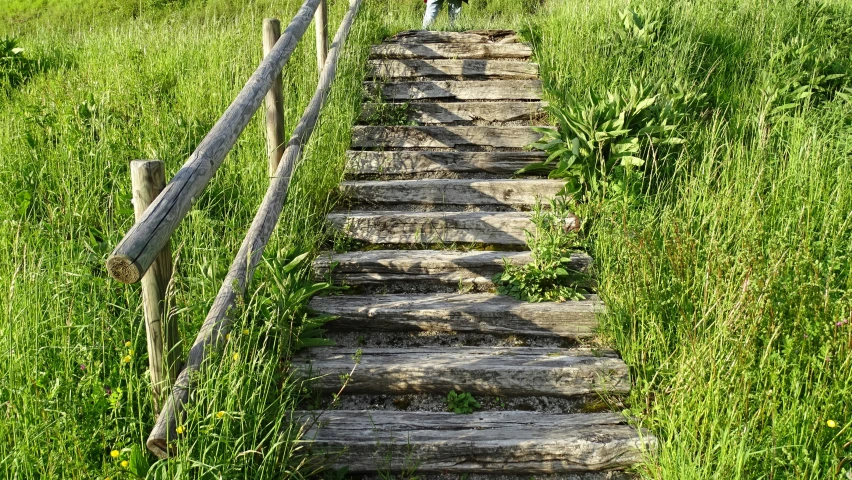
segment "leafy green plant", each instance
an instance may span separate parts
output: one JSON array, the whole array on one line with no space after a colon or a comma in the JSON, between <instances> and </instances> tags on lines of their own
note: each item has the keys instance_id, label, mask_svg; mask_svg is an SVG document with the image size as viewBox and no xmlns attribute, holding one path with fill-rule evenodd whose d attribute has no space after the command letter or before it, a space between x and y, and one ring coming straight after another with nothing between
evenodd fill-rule
<instances>
[{"instance_id":1,"label":"leafy green plant","mask_svg":"<svg viewBox=\"0 0 852 480\"><path fill-rule=\"evenodd\" d=\"M799 36L795 36L773 53L769 61L769 68L762 73L761 104L761 119L777 117L790 110L797 109L806 104L817 105L838 95L847 100L851 92L848 86L850 75L846 68L837 60L837 54L834 50L819 48L815 43L807 41Z\"/></svg>"},{"instance_id":2,"label":"leafy green plant","mask_svg":"<svg viewBox=\"0 0 852 480\"><path fill-rule=\"evenodd\" d=\"M659 40L662 23L660 12L657 10L649 10L641 5L635 8L627 6L618 13L622 22L622 29L616 31L618 36L624 39L631 39L645 46L649 46Z\"/></svg>"},{"instance_id":3,"label":"leafy green plant","mask_svg":"<svg viewBox=\"0 0 852 480\"><path fill-rule=\"evenodd\" d=\"M550 107L549 112L558 120L558 129L539 127L534 128L544 137L528 147L549 153L546 161L530 164L516 173L547 173L550 178L565 179L567 183L560 194L578 197L604 198L611 194L638 193L644 172L652 170L654 163L647 162L647 158L663 159L670 147L681 145L686 141L678 134L684 119L705 106L705 94L694 93L677 82L670 89L662 84L643 84L631 81L629 87L599 96L589 89L584 104L572 97L567 98L565 108Z\"/></svg>"},{"instance_id":4,"label":"leafy green plant","mask_svg":"<svg viewBox=\"0 0 852 480\"><path fill-rule=\"evenodd\" d=\"M35 68L35 62L24 56L24 49L19 47L16 39L12 38L4 38L0 40L0 88L9 89L15 88L28 79L32 74Z\"/></svg>"},{"instance_id":5,"label":"leafy green plant","mask_svg":"<svg viewBox=\"0 0 852 480\"><path fill-rule=\"evenodd\" d=\"M364 121L369 125L408 125L413 123L409 121L409 103L395 103L379 102L369 105L367 115Z\"/></svg>"},{"instance_id":6,"label":"leafy green plant","mask_svg":"<svg viewBox=\"0 0 852 480\"><path fill-rule=\"evenodd\" d=\"M447 405L449 410L458 414L470 414L481 408L480 404L473 396L473 395L467 392L457 392L454 390L447 395Z\"/></svg>"},{"instance_id":7,"label":"leafy green plant","mask_svg":"<svg viewBox=\"0 0 852 480\"><path fill-rule=\"evenodd\" d=\"M577 217L569 211L567 201L563 198L552 201L550 210L544 210L540 205L536 206L532 219L536 227L533 232L527 232L527 241L532 252L532 262L521 266L514 265L504 260L504 271L493 276L498 293L529 302L562 301L584 299L583 295L590 282L589 275L572 267L571 253L578 251L579 243L577 228Z\"/></svg>"}]
</instances>

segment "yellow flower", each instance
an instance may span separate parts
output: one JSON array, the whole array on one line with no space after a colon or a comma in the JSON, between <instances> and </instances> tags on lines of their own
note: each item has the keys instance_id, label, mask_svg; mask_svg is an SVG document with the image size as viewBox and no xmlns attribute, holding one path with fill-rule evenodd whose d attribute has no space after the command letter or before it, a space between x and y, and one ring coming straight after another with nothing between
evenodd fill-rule
<instances>
[{"instance_id":1,"label":"yellow flower","mask_svg":"<svg viewBox=\"0 0 852 480\"><path fill-rule=\"evenodd\" d=\"M185 428L181 425L176 427L176 431L178 434L182 434L185 432Z\"/></svg>"},{"instance_id":2,"label":"yellow flower","mask_svg":"<svg viewBox=\"0 0 852 480\"><path fill-rule=\"evenodd\" d=\"M234 361L238 361L240 357L240 354L238 353L234 353L232 358L233 358Z\"/></svg>"},{"instance_id":3,"label":"yellow flower","mask_svg":"<svg viewBox=\"0 0 852 480\"><path fill-rule=\"evenodd\" d=\"M215 415L217 419L221 419L225 416L225 412L224 411L220 411L215 414Z\"/></svg>"},{"instance_id":4,"label":"yellow flower","mask_svg":"<svg viewBox=\"0 0 852 480\"><path fill-rule=\"evenodd\" d=\"M229 341L230 339L230 333L227 333L225 336L226 341Z\"/></svg>"},{"instance_id":5,"label":"yellow flower","mask_svg":"<svg viewBox=\"0 0 852 480\"><path fill-rule=\"evenodd\" d=\"M121 467L126 468L129 466L129 462L126 460L124 460L120 463Z\"/></svg>"},{"instance_id":6,"label":"yellow flower","mask_svg":"<svg viewBox=\"0 0 852 480\"><path fill-rule=\"evenodd\" d=\"M243 329L242 331L243 335L247 335L251 332L247 329Z\"/></svg>"},{"instance_id":7,"label":"yellow flower","mask_svg":"<svg viewBox=\"0 0 852 480\"><path fill-rule=\"evenodd\" d=\"M134 350L132 349L131 349L128 351L129 355L133 355L134 354Z\"/></svg>"},{"instance_id":8,"label":"yellow flower","mask_svg":"<svg viewBox=\"0 0 852 480\"><path fill-rule=\"evenodd\" d=\"M128 363L130 362L132 358L130 355L127 355L123 357L121 361L123 362L121 363Z\"/></svg>"},{"instance_id":9,"label":"yellow flower","mask_svg":"<svg viewBox=\"0 0 852 480\"><path fill-rule=\"evenodd\" d=\"M132 344L132 342L130 341L126 341L125 344L125 346L129 348Z\"/></svg>"},{"instance_id":10,"label":"yellow flower","mask_svg":"<svg viewBox=\"0 0 852 480\"><path fill-rule=\"evenodd\" d=\"M117 458L120 456L120 452L117 450L113 450L110 452L110 456L113 458Z\"/></svg>"},{"instance_id":11,"label":"yellow flower","mask_svg":"<svg viewBox=\"0 0 852 480\"><path fill-rule=\"evenodd\" d=\"M836 428L837 426L837 425L836 421L829 419L826 423L829 428Z\"/></svg>"}]
</instances>

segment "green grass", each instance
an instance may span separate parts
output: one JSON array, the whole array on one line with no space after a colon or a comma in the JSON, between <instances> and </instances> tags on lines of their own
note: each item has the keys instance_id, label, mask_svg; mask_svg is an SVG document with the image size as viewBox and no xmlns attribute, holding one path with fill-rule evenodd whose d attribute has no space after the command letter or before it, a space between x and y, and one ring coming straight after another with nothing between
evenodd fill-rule
<instances>
[{"instance_id":1,"label":"green grass","mask_svg":"<svg viewBox=\"0 0 852 480\"><path fill-rule=\"evenodd\" d=\"M817 82L825 72L849 72L852 64L852 8L844 1L755 0L632 2L661 13L659 38L645 45L618 35L624 1L544 1L472 0L458 28L517 28L532 40L550 101L558 106L590 89L600 94L629 85L631 78L683 84L708 96L708 109L692 123L683 153L667 159L650 195L616 198L586 206L602 296L608 304L604 333L630 364L635 385L628 404L632 414L662 440L658 456L639 469L646 478L836 478L850 468L852 351L850 280L852 228L852 105L834 94L834 83L788 110L778 111L796 82ZM152 423L139 288L107 279L104 258L132 223L127 162L137 158L161 158L173 175L229 103L260 60L260 27L263 16L291 19L300 2L211 0L88 2L4 2L0 9L0 34L18 37L27 57L37 63L25 82L0 95L0 243L7 254L0 257L0 476L11 478L132 478L108 452L141 447ZM334 89L296 177L278 229L237 323L222 361L204 374L176 459L152 465L150 478L299 478L313 471L301 461L286 415L303 393L284 367L304 315L297 288L306 283L304 269L284 278L274 272L297 251L316 251L326 240L323 218L340 178L369 45L398 30L419 27L422 1L367 0L351 34ZM267 185L263 123L258 114L175 235L176 275L169 302L186 342L194 338ZM287 131L292 129L316 86L312 28L284 70ZM347 1L331 1L332 30L342 17ZM814 47L815 60L796 47L800 39Z\"/></svg>"}]
</instances>

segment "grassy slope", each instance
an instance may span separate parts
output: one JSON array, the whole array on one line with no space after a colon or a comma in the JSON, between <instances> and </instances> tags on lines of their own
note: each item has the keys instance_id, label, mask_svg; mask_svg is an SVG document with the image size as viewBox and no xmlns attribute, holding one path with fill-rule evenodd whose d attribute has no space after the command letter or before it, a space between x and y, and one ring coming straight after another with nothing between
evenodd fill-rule
<instances>
[{"instance_id":1,"label":"grassy slope","mask_svg":"<svg viewBox=\"0 0 852 480\"><path fill-rule=\"evenodd\" d=\"M651 80L683 80L709 93L712 109L698 123L667 187L640 205L614 202L599 207L593 238L603 293L608 303L607 331L633 369L637 385L628 407L664 440L660 456L642 472L656 478L830 478L847 467L850 417L850 325L834 326L850 316L849 284L852 193L847 179L851 161L850 105L838 100L790 112L785 121L760 121L762 73L782 74L795 66L770 64L771 55L797 34L849 61L851 12L842 0L821 14L792 1L674 2L663 37L649 53L612 42L622 0L548 2L538 16L523 2L473 0L463 27L526 27L533 39L551 99L557 104L591 87L600 93L642 75ZM234 95L259 59L258 30L262 16L290 17L297 2L172 1L115 3L91 2L69 17L60 2L36 15L12 2L5 13L46 27L21 35L28 54L45 60L44 70L0 107L0 167L7 193L0 197L0 241L11 254L0 258L0 289L4 294L0 347L6 356L0 375L0 472L22 478L89 478L116 474L120 470L107 451L141 444L152 419L145 391L144 331L140 328L139 289L104 280L103 258L130 224L127 160L134 158L162 158L173 173ZM263 479L298 473L288 433L276 434L298 385L281 377L275 362L281 351L253 348L284 322L246 323L250 334L233 339L241 361L223 361L193 414L180 458L155 467L157 477L196 477L208 472ZM176 236L178 276L173 301L184 335L193 336L265 188L262 122L256 118ZM418 26L421 1L368 1L352 35L349 54L269 252L316 247L331 188L339 179L367 46L394 31ZM288 121L292 127L314 87L313 43L310 32L287 69ZM104 386L124 391L114 406L104 398ZM130 365L122 365L128 339L135 354ZM6 22L6 32L28 32L20 23ZM333 20L341 18L344 1L334 1ZM25 219L17 214L30 196Z\"/></svg>"},{"instance_id":2,"label":"grassy slope","mask_svg":"<svg viewBox=\"0 0 852 480\"><path fill-rule=\"evenodd\" d=\"M820 10L817 2L761 1L689 2L640 2L650 7L669 5L661 39L649 49L619 43L609 33L620 27L621 1L588 2L576 0L554 7L538 30L541 67L557 103L590 87L600 93L629 83L630 77L669 83L680 79L708 93L712 109L696 122L685 154L671 164L674 175L662 192L639 205L616 202L600 207L593 238L603 294L608 306L607 329L632 369L636 382L630 409L664 440L660 456L644 473L663 478L832 478L849 469L852 413L848 399L852 393L852 332L845 322L852 314L850 269L852 190L849 180L852 167L852 104L839 99L796 109L771 119L761 114L762 89L801 72L800 57L784 60L772 59L797 36L835 58L837 71L852 73L852 10L846 2Z\"/></svg>"}]
</instances>

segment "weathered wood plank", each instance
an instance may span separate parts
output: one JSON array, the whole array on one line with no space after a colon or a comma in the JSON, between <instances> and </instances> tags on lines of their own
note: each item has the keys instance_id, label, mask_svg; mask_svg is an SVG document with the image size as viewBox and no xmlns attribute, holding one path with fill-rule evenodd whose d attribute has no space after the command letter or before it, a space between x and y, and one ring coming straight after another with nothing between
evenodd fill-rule
<instances>
[{"instance_id":1,"label":"weathered wood plank","mask_svg":"<svg viewBox=\"0 0 852 480\"><path fill-rule=\"evenodd\" d=\"M525 231L535 229L528 214L523 212L351 212L329 214L328 218L333 226L357 240L380 244L408 244L423 243L432 244L477 243L496 245L526 245Z\"/></svg>"},{"instance_id":2,"label":"weathered wood plank","mask_svg":"<svg viewBox=\"0 0 852 480\"><path fill-rule=\"evenodd\" d=\"M228 108L162 192L118 244L107 260L107 270L112 277L124 283L135 283L139 280L168 241L176 228L209 182L262 102L268 91L295 49L297 43L304 33L320 0L306 0L278 41Z\"/></svg>"},{"instance_id":3,"label":"weathered wood plank","mask_svg":"<svg viewBox=\"0 0 852 480\"><path fill-rule=\"evenodd\" d=\"M286 145L284 114L284 103L282 77L279 72L265 98L266 122L266 132L268 159L268 167L269 177L273 177L283 156ZM263 19L262 32L262 39L264 58L269 55L280 37L280 20L272 18Z\"/></svg>"},{"instance_id":4,"label":"weathered wood plank","mask_svg":"<svg viewBox=\"0 0 852 480\"><path fill-rule=\"evenodd\" d=\"M514 79L538 79L539 65L534 63L502 60L467 59L463 60L429 59L403 59L399 60L389 59L387 60L369 60L368 65L368 76L383 79L406 79L420 77L447 77Z\"/></svg>"},{"instance_id":5,"label":"weathered wood plank","mask_svg":"<svg viewBox=\"0 0 852 480\"><path fill-rule=\"evenodd\" d=\"M560 192L566 183L562 180L534 179L419 179L414 180L364 181L344 181L339 187L342 194L351 201L372 204L464 205L531 206L539 202L546 204Z\"/></svg>"},{"instance_id":6,"label":"weathered wood plank","mask_svg":"<svg viewBox=\"0 0 852 480\"><path fill-rule=\"evenodd\" d=\"M494 287L491 279L495 274L503 271L505 260L516 266L526 265L532 261L531 252L430 250L374 250L370 251L356 251L337 254L331 252L323 253L316 258L313 264L314 273L319 278L329 277L330 269L333 280L351 286L371 286L386 285L390 287L405 285L427 285L476 286L482 288ZM582 253L575 253L570 256L569 268L584 272L592 265L592 257Z\"/></svg>"},{"instance_id":7,"label":"weathered wood plank","mask_svg":"<svg viewBox=\"0 0 852 480\"><path fill-rule=\"evenodd\" d=\"M520 41L516 32L512 30L474 30L462 32L430 31L426 30L412 30L400 32L394 35L385 40L385 43L414 43L418 44L429 43L461 43L465 44L474 43L516 43Z\"/></svg>"},{"instance_id":8,"label":"weathered wood plank","mask_svg":"<svg viewBox=\"0 0 852 480\"><path fill-rule=\"evenodd\" d=\"M433 393L444 394L453 389L484 395L569 397L597 393L625 394L629 392L630 382L626 364L611 350L595 350L587 348L557 349L530 347L420 347L416 348L361 348L360 362L347 383L346 394L411 393ZM293 359L294 366L303 375L312 377L311 387L319 392L338 391L341 386L340 375L348 374L353 368L354 348L310 348Z\"/></svg>"},{"instance_id":9,"label":"weathered wood plank","mask_svg":"<svg viewBox=\"0 0 852 480\"><path fill-rule=\"evenodd\" d=\"M625 423L622 415L610 413L576 414L569 415L514 411L498 412L478 412L469 416L444 412L341 411L331 410L318 417L316 412L294 412L295 421L306 425L307 430L300 441L314 454L325 453L329 455L323 460L331 468L347 467L351 473L365 473L379 471L407 471L416 464L418 473L451 473L552 474L599 471L627 468L643 461L643 456L657 449L657 440L646 431L638 431Z\"/></svg>"},{"instance_id":10,"label":"weathered wood plank","mask_svg":"<svg viewBox=\"0 0 852 480\"><path fill-rule=\"evenodd\" d=\"M484 293L477 294L438 293L434 294L361 295L350 295L314 298L309 305L312 309L322 313L337 316L336 320L327 324L330 329L365 332L370 331L410 331L465 332L546 337L578 338L591 336L598 324L594 314L603 311L603 305L595 295L580 301L532 303L517 300L507 296Z\"/></svg>"},{"instance_id":11,"label":"weathered wood plank","mask_svg":"<svg viewBox=\"0 0 852 480\"><path fill-rule=\"evenodd\" d=\"M434 81L395 82L377 82L367 81L363 83L365 95L381 98L388 101L435 100L541 100L543 94L540 80L468 80L464 81L450 80L436 80Z\"/></svg>"},{"instance_id":12,"label":"weathered wood plank","mask_svg":"<svg viewBox=\"0 0 852 480\"><path fill-rule=\"evenodd\" d=\"M272 180L253 220L189 352L185 367L179 375L165 404L146 442L147 448L161 458L169 457L173 452L173 441L177 439L176 427L183 421L186 406L190 400L190 393L199 374L212 352L221 352L231 327L233 307L249 282L280 217L289 187L290 179L302 154L303 147L308 142L315 127L319 113L328 95L337 70L338 59L362 0L351 0L349 9L340 24L314 94L294 130L275 175Z\"/></svg>"},{"instance_id":13,"label":"weathered wood plank","mask_svg":"<svg viewBox=\"0 0 852 480\"><path fill-rule=\"evenodd\" d=\"M347 151L346 172L353 175L398 175L445 172L464 173L481 172L510 175L532 162L543 161L547 156L542 152L441 152L419 151Z\"/></svg>"},{"instance_id":14,"label":"weathered wood plank","mask_svg":"<svg viewBox=\"0 0 852 480\"><path fill-rule=\"evenodd\" d=\"M443 127L433 126L354 126L352 137L352 148L360 149L379 148L446 148L469 147L514 148L521 149L539 140L542 135L525 126L447 126Z\"/></svg>"},{"instance_id":15,"label":"weathered wood plank","mask_svg":"<svg viewBox=\"0 0 852 480\"><path fill-rule=\"evenodd\" d=\"M466 44L444 43L391 43L376 45L371 48L370 58L377 59L409 59L413 58L434 59L497 59L502 58L527 59L532 56L532 50L528 45L520 43L499 44L491 43L472 43Z\"/></svg>"},{"instance_id":16,"label":"weathered wood plank","mask_svg":"<svg viewBox=\"0 0 852 480\"><path fill-rule=\"evenodd\" d=\"M376 125L386 122L387 113L390 108L395 119L404 115L406 122L415 122L422 125L439 124L450 124L475 121L494 122L528 121L533 120L541 121L545 119L545 110L546 102L475 102L383 104L369 102L363 104L359 121Z\"/></svg>"}]
</instances>

